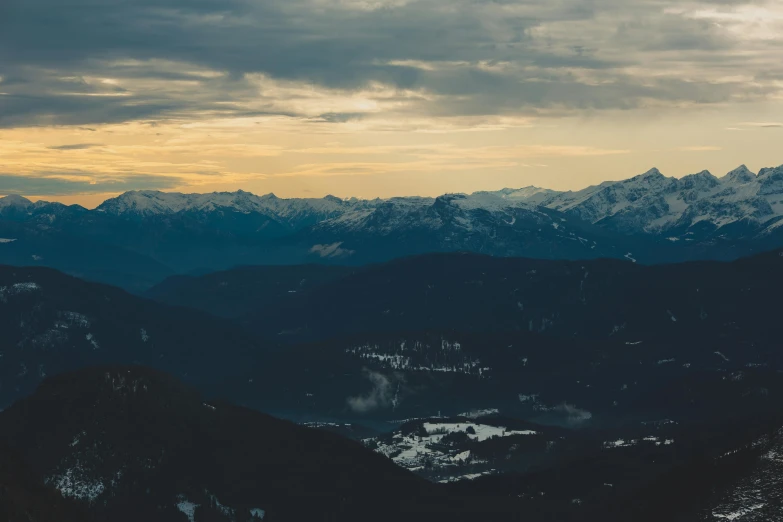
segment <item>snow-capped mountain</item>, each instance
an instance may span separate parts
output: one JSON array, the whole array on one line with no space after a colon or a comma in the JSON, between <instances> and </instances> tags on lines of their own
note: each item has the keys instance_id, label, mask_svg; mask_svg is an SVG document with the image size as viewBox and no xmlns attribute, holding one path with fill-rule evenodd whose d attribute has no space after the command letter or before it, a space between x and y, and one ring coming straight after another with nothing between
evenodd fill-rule
<instances>
[{"instance_id":1,"label":"snow-capped mountain","mask_svg":"<svg viewBox=\"0 0 783 522\"><path fill-rule=\"evenodd\" d=\"M531 211L541 207L557 211L604 228L627 233L666 234L670 231L681 234L695 226L717 230L741 221L757 226L759 234L775 226L783 214L783 166L761 169L757 175L743 165L719 178L706 171L679 178L667 177L654 168L642 174L620 181L609 181L577 191L560 192L536 187L477 192L470 194L448 194L438 198L418 197L399 197L382 200L341 199L336 197L283 199L271 194L259 196L243 191L200 194L169 193L156 191L131 191L106 201L91 213L125 218L144 219L182 214L259 214L273 220L291 232L310 226L355 228L370 233L387 234L402 227L418 226L441 227L444 223L443 216L432 210L449 205L462 212L456 222L466 229L482 226L464 212L483 211L490 214L508 213L510 209L526 208ZM52 221L67 208L75 210L79 208L39 201L35 204L17 194L0 198L0 216L7 219L12 214L34 217L41 221L41 215Z\"/></svg>"},{"instance_id":2,"label":"snow-capped mountain","mask_svg":"<svg viewBox=\"0 0 783 522\"><path fill-rule=\"evenodd\" d=\"M220 213L261 214L277 221L288 227L296 229L338 216L348 211L369 207L374 204L369 201L362 201L355 199L345 200L335 197L282 199L271 193L261 196L240 190L235 192L220 192L201 194L168 193L156 191L131 191L106 201L95 210L112 215L139 218L158 216L169 216L181 213Z\"/></svg>"},{"instance_id":3,"label":"snow-capped mountain","mask_svg":"<svg viewBox=\"0 0 783 522\"><path fill-rule=\"evenodd\" d=\"M763 169L756 175L743 166L718 179L706 170L679 179L665 176L657 168L623 181L610 181L578 191L560 192L534 187L426 197L400 197L370 200L334 198L284 199L271 194L259 196L243 191L196 194L132 191L106 201L95 210L10 196L0 199L0 239L0 262L14 265L41 264L142 292L161 279L155 274L203 272L240 265L326 263L358 265L429 252L467 251L500 256L576 259L615 257L646 263L674 262L692 259L731 259L783 246L783 167Z\"/></svg>"},{"instance_id":4,"label":"snow-capped mountain","mask_svg":"<svg viewBox=\"0 0 783 522\"><path fill-rule=\"evenodd\" d=\"M623 181L607 182L578 191L551 194L543 198L537 193L521 201L561 211L602 227L630 234L639 233L665 235L673 240L697 238L684 236L708 233L726 237L737 236L736 232L726 227L744 223L743 233L750 229L753 234L763 234L775 228L783 213L783 167L761 169L757 176L743 165L718 179L707 170L680 178L666 177L657 168Z\"/></svg>"}]
</instances>

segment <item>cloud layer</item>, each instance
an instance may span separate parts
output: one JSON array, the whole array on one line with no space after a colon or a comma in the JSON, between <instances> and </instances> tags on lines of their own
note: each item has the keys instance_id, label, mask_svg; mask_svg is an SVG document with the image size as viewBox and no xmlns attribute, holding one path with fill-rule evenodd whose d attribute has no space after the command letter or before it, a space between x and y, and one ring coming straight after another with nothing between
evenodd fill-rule
<instances>
[{"instance_id":1,"label":"cloud layer","mask_svg":"<svg viewBox=\"0 0 783 522\"><path fill-rule=\"evenodd\" d=\"M396 407L396 400L397 401L394 384L391 378L377 372L365 370L365 375L372 385L372 389L368 392L362 395L347 398L347 405L353 412L360 413L367 413L392 406Z\"/></svg>"},{"instance_id":2,"label":"cloud layer","mask_svg":"<svg viewBox=\"0 0 783 522\"><path fill-rule=\"evenodd\" d=\"M0 126L94 124L158 118L195 119L216 115L231 116L283 115L335 123L358 119L465 118L552 114L573 111L735 102L779 96L783 85L782 43L783 11L779 3L731 0L680 2L661 0L550 0L134 0L84 0L76 4L50 0L5 0L0 9Z\"/></svg>"},{"instance_id":3,"label":"cloud layer","mask_svg":"<svg viewBox=\"0 0 783 522\"><path fill-rule=\"evenodd\" d=\"M0 192L45 196L86 194L108 195L134 188L273 191L290 196L333 194L366 197L470 191L533 184L562 189L631 176L655 166L677 176L707 168L723 172L741 163L780 164L774 150L783 115L783 5L771 0L218 0L2 0L0 10Z\"/></svg>"}]
</instances>

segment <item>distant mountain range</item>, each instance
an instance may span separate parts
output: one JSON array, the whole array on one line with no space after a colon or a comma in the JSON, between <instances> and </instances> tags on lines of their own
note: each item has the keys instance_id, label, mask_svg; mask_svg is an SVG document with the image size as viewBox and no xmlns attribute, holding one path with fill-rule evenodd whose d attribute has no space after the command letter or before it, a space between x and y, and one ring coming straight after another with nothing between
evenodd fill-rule
<instances>
[{"instance_id":1,"label":"distant mountain range","mask_svg":"<svg viewBox=\"0 0 783 522\"><path fill-rule=\"evenodd\" d=\"M435 198L416 197L367 200L327 197L320 199L282 199L272 195L258 196L242 191L233 193L183 194L148 191L128 192L105 202L94 210L9 196L0 199L0 263L51 266L82 277L142 291L172 274L213 271L238 265L318 263L357 265L428 252L468 251L499 256L522 256L552 259L625 258L645 263L673 262L691 259L730 259L783 245L783 167L763 169L756 175L742 165L720 179L705 171L678 179L663 176L656 168L627 180L607 182L575 192L560 192L533 187L467 194L450 194Z\"/></svg>"}]
</instances>

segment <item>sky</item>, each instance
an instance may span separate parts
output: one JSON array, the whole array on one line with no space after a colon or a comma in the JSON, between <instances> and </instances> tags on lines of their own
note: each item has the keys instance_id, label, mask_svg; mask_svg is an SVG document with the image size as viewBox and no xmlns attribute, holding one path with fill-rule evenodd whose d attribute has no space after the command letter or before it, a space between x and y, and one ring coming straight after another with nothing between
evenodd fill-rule
<instances>
[{"instance_id":1,"label":"sky","mask_svg":"<svg viewBox=\"0 0 783 522\"><path fill-rule=\"evenodd\" d=\"M677 177L707 169L719 176L743 163L753 170L783 164L783 2L728 0L685 1L649 0L10 0L0 1L0 193L93 206L120 192L145 189L192 192L244 190L286 197L432 195L534 185L561 190L578 189L603 181L628 178L656 166L665 174Z\"/></svg>"}]
</instances>

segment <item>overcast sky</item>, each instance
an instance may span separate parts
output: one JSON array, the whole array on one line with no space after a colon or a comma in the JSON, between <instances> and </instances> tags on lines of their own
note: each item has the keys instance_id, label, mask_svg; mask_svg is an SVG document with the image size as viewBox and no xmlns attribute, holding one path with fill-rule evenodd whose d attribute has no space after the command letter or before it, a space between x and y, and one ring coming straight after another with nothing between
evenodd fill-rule
<instances>
[{"instance_id":1,"label":"overcast sky","mask_svg":"<svg viewBox=\"0 0 783 522\"><path fill-rule=\"evenodd\" d=\"M753 170L783 163L783 5L780 1L537 0L1 0L0 5L0 194L17 193L92 206L110 195L135 188L199 192L242 189L285 196L379 196L465 192L532 185L574 190L608 179L627 178L656 166L668 175L679 176L709 168L717 176L743 163Z\"/></svg>"}]
</instances>

